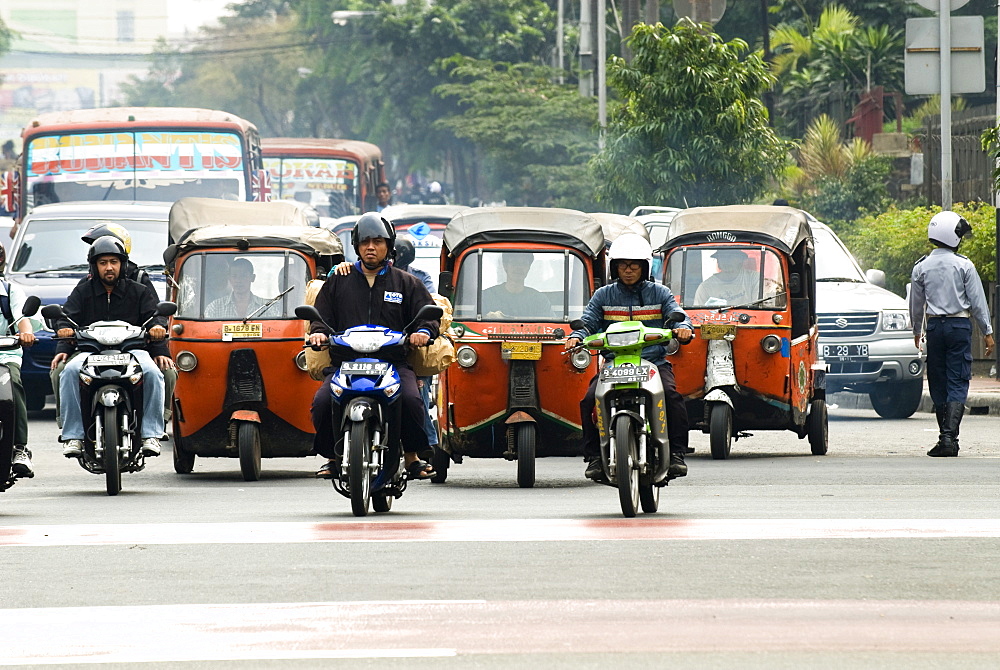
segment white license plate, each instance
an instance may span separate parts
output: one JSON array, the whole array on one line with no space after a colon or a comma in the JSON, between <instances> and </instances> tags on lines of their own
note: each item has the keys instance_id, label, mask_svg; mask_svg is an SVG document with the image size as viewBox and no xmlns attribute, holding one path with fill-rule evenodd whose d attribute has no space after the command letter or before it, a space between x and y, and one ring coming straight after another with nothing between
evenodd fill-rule
<instances>
[{"instance_id":1,"label":"white license plate","mask_svg":"<svg viewBox=\"0 0 1000 670\"><path fill-rule=\"evenodd\" d=\"M389 370L390 364L386 362L343 362L340 367L341 373L357 374L366 375L383 374Z\"/></svg>"},{"instance_id":2,"label":"white license plate","mask_svg":"<svg viewBox=\"0 0 1000 670\"><path fill-rule=\"evenodd\" d=\"M837 344L835 345L823 345L823 359L830 361L846 362L863 361L869 360L869 344Z\"/></svg>"},{"instance_id":3,"label":"white license plate","mask_svg":"<svg viewBox=\"0 0 1000 670\"><path fill-rule=\"evenodd\" d=\"M601 381L608 383L641 383L646 381L650 378L651 366L646 365L636 366L627 365L618 367L604 368L601 372Z\"/></svg>"},{"instance_id":4,"label":"white license plate","mask_svg":"<svg viewBox=\"0 0 1000 670\"><path fill-rule=\"evenodd\" d=\"M91 354L87 360L88 364L93 365L116 366L120 366L127 365L131 357L129 354L108 354L104 355L98 354Z\"/></svg>"}]
</instances>

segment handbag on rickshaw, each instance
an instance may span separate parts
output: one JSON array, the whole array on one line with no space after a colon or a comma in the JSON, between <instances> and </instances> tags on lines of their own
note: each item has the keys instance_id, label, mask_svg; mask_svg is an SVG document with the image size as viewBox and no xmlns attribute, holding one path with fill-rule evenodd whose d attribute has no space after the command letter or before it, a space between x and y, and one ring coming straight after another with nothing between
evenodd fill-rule
<instances>
[{"instance_id":1,"label":"handbag on rickshaw","mask_svg":"<svg viewBox=\"0 0 1000 670\"><path fill-rule=\"evenodd\" d=\"M409 350L407 359L417 376L433 376L443 371L456 360L456 349L453 341L448 333L452 320L453 309L450 300L446 297L436 293L431 294L436 305L442 308L443 313L440 319L440 334L428 347L414 347Z\"/></svg>"}]
</instances>

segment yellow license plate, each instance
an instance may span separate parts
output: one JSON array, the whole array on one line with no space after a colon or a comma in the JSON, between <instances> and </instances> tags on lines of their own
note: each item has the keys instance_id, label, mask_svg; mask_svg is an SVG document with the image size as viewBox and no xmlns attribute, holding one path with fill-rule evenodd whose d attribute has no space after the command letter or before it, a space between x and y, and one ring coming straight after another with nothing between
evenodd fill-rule
<instances>
[{"instance_id":1,"label":"yellow license plate","mask_svg":"<svg viewBox=\"0 0 1000 670\"><path fill-rule=\"evenodd\" d=\"M503 359L508 360L537 360L541 358L541 342L503 342L501 345L501 354Z\"/></svg>"},{"instance_id":2,"label":"yellow license plate","mask_svg":"<svg viewBox=\"0 0 1000 670\"><path fill-rule=\"evenodd\" d=\"M222 333L224 341L235 339L262 338L262 323L228 323L223 325L223 329Z\"/></svg>"},{"instance_id":3,"label":"yellow license plate","mask_svg":"<svg viewBox=\"0 0 1000 670\"><path fill-rule=\"evenodd\" d=\"M702 324L700 327L701 339L712 340L724 339L728 336L735 336L736 332L736 324Z\"/></svg>"}]
</instances>

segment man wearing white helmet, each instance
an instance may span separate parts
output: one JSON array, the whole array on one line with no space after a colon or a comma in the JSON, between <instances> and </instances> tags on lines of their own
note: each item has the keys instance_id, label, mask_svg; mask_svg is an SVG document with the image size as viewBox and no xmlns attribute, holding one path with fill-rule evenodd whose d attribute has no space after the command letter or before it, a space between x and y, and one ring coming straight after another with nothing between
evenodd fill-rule
<instances>
[{"instance_id":1,"label":"man wearing white helmet","mask_svg":"<svg viewBox=\"0 0 1000 670\"><path fill-rule=\"evenodd\" d=\"M566 349L574 347L586 336L606 330L612 323L628 320L642 320L646 326L659 328L671 327L680 343L690 342L693 332L689 319L669 325L666 317L673 312L682 311L669 288L650 280L652 250L648 241L636 234L624 234L614 241L609 249L610 275L615 281L597 290L589 301L582 317L585 327L571 333L565 344ZM658 367L665 393L670 451L669 474L676 477L685 476L687 472L684 456L688 446L688 419L684 399L676 390L672 367L661 344L644 348L641 356ZM601 463L598 432L592 417L595 401L596 375L581 403L584 457L588 463L585 476L598 481L604 476Z\"/></svg>"},{"instance_id":2,"label":"man wearing white helmet","mask_svg":"<svg viewBox=\"0 0 1000 670\"><path fill-rule=\"evenodd\" d=\"M992 355L994 343L989 312L981 280L973 263L968 258L956 253L962 238L971 236L972 228L964 218L952 211L942 211L932 218L928 226L928 238L937 248L917 261L912 271L909 307L913 328L915 345L919 347L926 314L927 381L939 427L939 441L927 454L933 457L956 457L959 451L958 436L971 376L972 317L976 320L984 336L986 355Z\"/></svg>"}]
</instances>

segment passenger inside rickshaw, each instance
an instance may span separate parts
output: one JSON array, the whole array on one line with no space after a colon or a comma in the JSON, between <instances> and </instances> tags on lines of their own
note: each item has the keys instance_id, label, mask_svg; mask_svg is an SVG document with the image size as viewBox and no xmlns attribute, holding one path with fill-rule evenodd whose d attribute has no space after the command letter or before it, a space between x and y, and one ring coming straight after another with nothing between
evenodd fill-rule
<instances>
[{"instance_id":1,"label":"passenger inside rickshaw","mask_svg":"<svg viewBox=\"0 0 1000 670\"><path fill-rule=\"evenodd\" d=\"M694 247L684 249L671 255L668 263L667 274L668 283L683 308L712 308L751 305L763 309L784 309L787 302L780 260L774 252L760 247L744 248L727 248Z\"/></svg>"},{"instance_id":2,"label":"passenger inside rickshaw","mask_svg":"<svg viewBox=\"0 0 1000 670\"><path fill-rule=\"evenodd\" d=\"M258 252L249 256L210 252L188 256L179 270L178 317L201 319L242 319L251 315L255 318L268 319L294 318L294 307L304 302L305 288L309 278L309 271L305 260L296 254L279 252ZM290 286L292 289L265 309L261 310L264 305Z\"/></svg>"},{"instance_id":3,"label":"passenger inside rickshaw","mask_svg":"<svg viewBox=\"0 0 1000 670\"><path fill-rule=\"evenodd\" d=\"M455 319L482 319L492 321L566 321L581 316L587 301L585 267L580 259L570 254L520 251L487 252L467 255L459 269L455 298Z\"/></svg>"}]
</instances>

